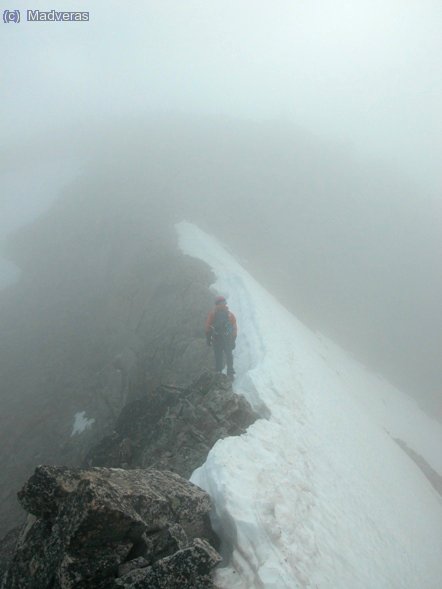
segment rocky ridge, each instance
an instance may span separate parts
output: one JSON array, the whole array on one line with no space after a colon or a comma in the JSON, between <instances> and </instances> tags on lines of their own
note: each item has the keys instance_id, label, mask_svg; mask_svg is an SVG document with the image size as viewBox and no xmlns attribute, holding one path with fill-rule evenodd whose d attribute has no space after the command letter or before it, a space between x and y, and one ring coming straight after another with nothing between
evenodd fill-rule
<instances>
[{"instance_id":1,"label":"rocky ridge","mask_svg":"<svg viewBox=\"0 0 442 589\"><path fill-rule=\"evenodd\" d=\"M206 493L180 476L187 477L204 462L210 449L217 440L232 435L241 435L258 417L246 400L233 392L231 383L225 375L204 372L191 386L183 387L161 385L143 398L127 403L117 420L114 432L92 448L85 457L83 469L40 465L18 495L20 503L29 515L23 528L13 530L0 544L0 581L4 572L2 589L115 589L119 588L134 589L212 588L212 569L222 560L216 551L218 540L211 528L209 519L210 499Z\"/></svg>"},{"instance_id":2,"label":"rocky ridge","mask_svg":"<svg viewBox=\"0 0 442 589\"><path fill-rule=\"evenodd\" d=\"M117 421L114 432L92 448L88 453L83 466L98 466L128 468L151 468L171 470L186 478L190 477L191 473L206 460L208 452L217 440L230 436L241 435L258 417L245 398L234 393L231 384L225 375L206 372L188 387L174 387L163 385L142 399L127 404Z\"/></svg>"},{"instance_id":3,"label":"rocky ridge","mask_svg":"<svg viewBox=\"0 0 442 589\"><path fill-rule=\"evenodd\" d=\"M131 470L98 468L82 469L43 466L38 468L19 494L20 502L29 514L27 522L20 535L14 557L2 585L2 589L115 589L162 588L166 589L207 588L212 586L211 569L222 560L208 541L215 542L209 523L210 499L205 492L173 473L150 470Z\"/></svg>"},{"instance_id":4,"label":"rocky ridge","mask_svg":"<svg viewBox=\"0 0 442 589\"><path fill-rule=\"evenodd\" d=\"M141 398L162 383L189 385L201 372L212 365L211 351L206 346L203 326L205 315L213 302L209 287L213 280L210 268L178 252L173 231L152 203L134 198L132 207L105 186L102 191L81 180L45 217L17 233L10 246L10 257L22 270L20 282L0 293L0 395L2 406L0 417L0 537L25 519L14 496L38 464L60 464L79 468L86 452L114 429L115 422L126 403ZM78 429L74 426L77 415L83 415L88 427Z\"/></svg>"}]
</instances>

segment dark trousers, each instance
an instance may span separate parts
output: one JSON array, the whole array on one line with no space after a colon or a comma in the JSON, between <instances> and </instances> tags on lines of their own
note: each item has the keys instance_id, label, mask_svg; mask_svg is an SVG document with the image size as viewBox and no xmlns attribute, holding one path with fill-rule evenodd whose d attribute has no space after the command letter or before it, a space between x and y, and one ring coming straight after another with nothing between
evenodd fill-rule
<instances>
[{"instance_id":1,"label":"dark trousers","mask_svg":"<svg viewBox=\"0 0 442 589\"><path fill-rule=\"evenodd\" d=\"M217 372L222 372L225 364L227 365L227 375L234 375L233 364L233 357L232 344L231 340L226 338L220 337L215 337L213 341L213 346L215 358L215 368Z\"/></svg>"}]
</instances>

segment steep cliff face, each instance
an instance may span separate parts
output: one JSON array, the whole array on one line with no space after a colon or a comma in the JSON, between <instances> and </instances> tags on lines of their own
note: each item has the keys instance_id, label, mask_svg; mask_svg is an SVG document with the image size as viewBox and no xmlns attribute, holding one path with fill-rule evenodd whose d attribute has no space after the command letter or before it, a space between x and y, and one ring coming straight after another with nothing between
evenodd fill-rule
<instances>
[{"instance_id":1,"label":"steep cliff face","mask_svg":"<svg viewBox=\"0 0 442 589\"><path fill-rule=\"evenodd\" d=\"M9 256L23 269L20 283L1 293L0 318L0 360L1 386L0 441L3 450L0 460L0 536L16 524L21 515L14 494L36 465L42 463L78 465L91 445L112 431L115 420L126 403L141 397L161 383L188 384L212 361L204 339L203 320L212 298L208 290L212 277L206 266L178 253L170 220L153 199L132 197L129 206L121 196L120 187L93 186L84 179L53 208L48 215L17 235L9 246Z\"/></svg>"}]
</instances>

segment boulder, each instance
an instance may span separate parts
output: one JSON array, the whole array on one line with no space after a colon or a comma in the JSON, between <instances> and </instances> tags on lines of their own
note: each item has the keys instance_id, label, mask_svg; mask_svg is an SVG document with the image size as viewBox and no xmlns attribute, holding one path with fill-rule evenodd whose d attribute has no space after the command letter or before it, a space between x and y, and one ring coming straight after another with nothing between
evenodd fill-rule
<instances>
[{"instance_id":1,"label":"boulder","mask_svg":"<svg viewBox=\"0 0 442 589\"><path fill-rule=\"evenodd\" d=\"M218 554L206 541L196 538L190 546L158 561L150 567L134 570L116 581L115 587L127 589L206 589L212 586L210 571L221 560Z\"/></svg>"},{"instance_id":2,"label":"boulder","mask_svg":"<svg viewBox=\"0 0 442 589\"><path fill-rule=\"evenodd\" d=\"M209 497L205 492L174 473L151 470L127 470L102 468L70 469L65 467L39 466L19 494L19 500L30 515L19 537L14 556L2 584L2 589L73 589L126 587L211 587L211 570L220 561L220 557L207 541L215 539L207 517L211 507ZM184 574L193 581L193 585L167 585L171 578L182 578ZM132 579L146 579L133 585Z\"/></svg>"}]
</instances>

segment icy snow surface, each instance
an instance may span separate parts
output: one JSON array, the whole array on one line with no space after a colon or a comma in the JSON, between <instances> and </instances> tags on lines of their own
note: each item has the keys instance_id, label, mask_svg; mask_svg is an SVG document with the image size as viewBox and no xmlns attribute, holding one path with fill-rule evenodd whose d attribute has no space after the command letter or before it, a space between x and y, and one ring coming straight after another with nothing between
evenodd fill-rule
<instances>
[{"instance_id":1,"label":"icy snow surface","mask_svg":"<svg viewBox=\"0 0 442 589\"><path fill-rule=\"evenodd\" d=\"M77 412L74 417L74 421L73 428L71 435L71 437L77 434L81 434L87 429L91 428L96 419L92 418L86 418L85 410L81 412Z\"/></svg>"},{"instance_id":2,"label":"icy snow surface","mask_svg":"<svg viewBox=\"0 0 442 589\"><path fill-rule=\"evenodd\" d=\"M219 569L217 583L224 589L267 588L274 589L318 588L323 589L440 589L442 585L442 500L417 467L391 438L398 437L424 458L438 473L442 474L442 427L421 411L413 400L367 370L325 337L310 331L264 290L216 240L193 225L183 222L176 226L182 252L206 261L217 277L213 289L227 296L230 308L237 315L239 330L235 360L237 375L235 391L244 395L261 414L268 417L253 424L243 436L227 438L216 443L205 464L194 472L191 480L207 490L215 502L214 523L222 537L224 555L230 557L231 566Z\"/></svg>"}]
</instances>

